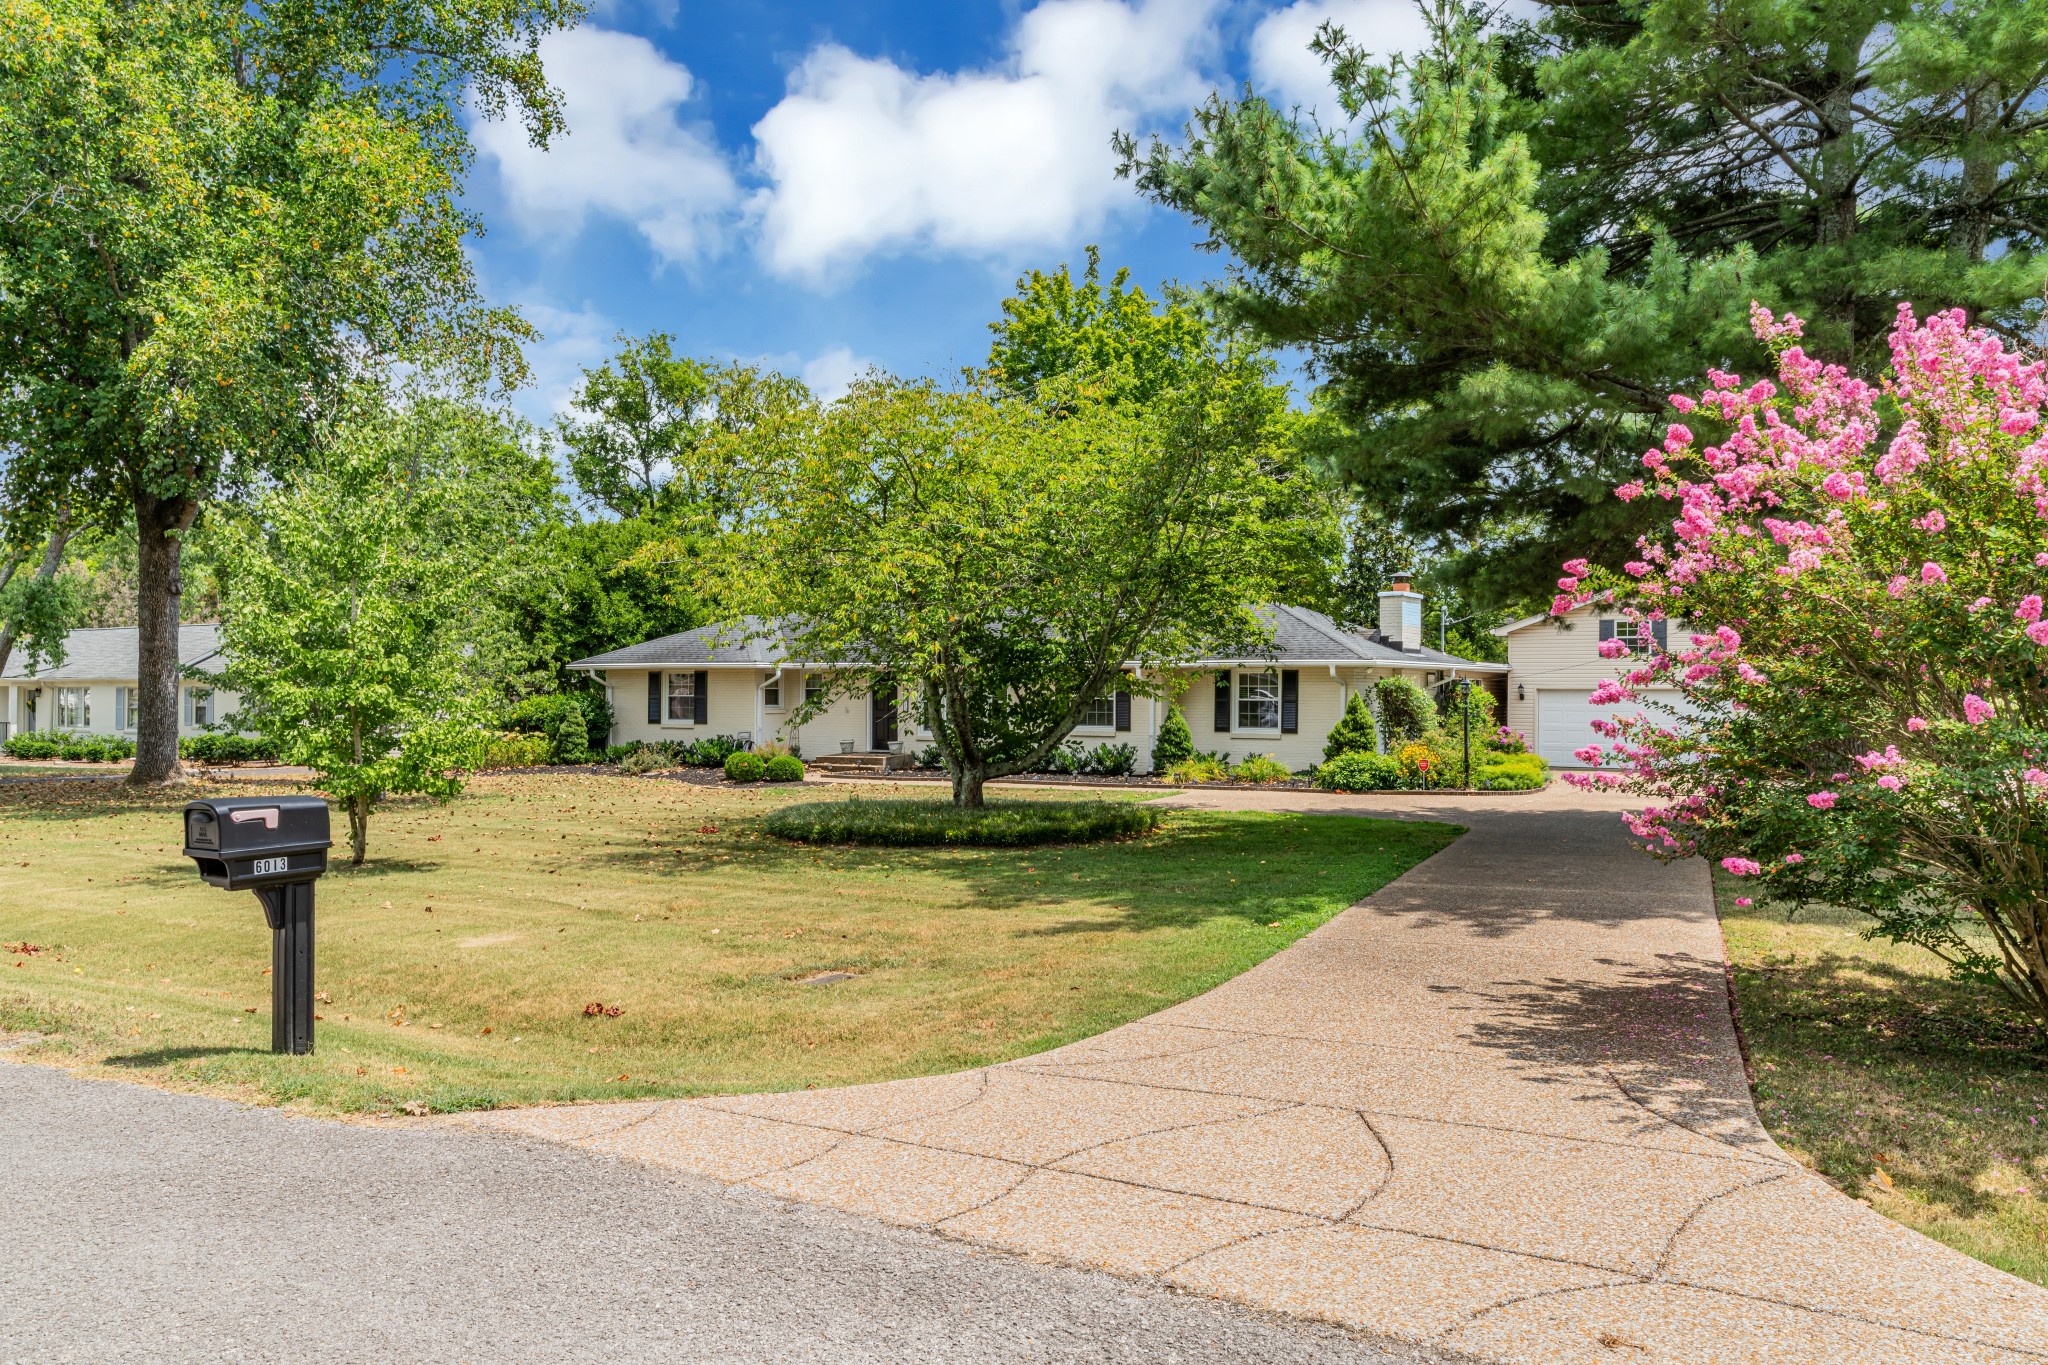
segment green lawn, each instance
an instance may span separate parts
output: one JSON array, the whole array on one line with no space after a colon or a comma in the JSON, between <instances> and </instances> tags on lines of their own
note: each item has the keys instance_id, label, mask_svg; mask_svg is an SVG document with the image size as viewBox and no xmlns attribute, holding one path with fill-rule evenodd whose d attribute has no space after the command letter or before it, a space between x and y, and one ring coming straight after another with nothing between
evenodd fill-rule
<instances>
[{"instance_id":1,"label":"green lawn","mask_svg":"<svg viewBox=\"0 0 2048 1365\"><path fill-rule=\"evenodd\" d=\"M1894 1219L2016 1275L2048 1285L2048 1043L2021 1013L1994 993L1950 982L1944 965L1923 950L1861 939L1868 918L1830 907L1808 907L1788 922L1783 906L1735 907L1743 886L1717 872L1720 911L1734 970L1738 1009L1755 1069L1758 1110L1775 1139L1837 1184Z\"/></svg>"},{"instance_id":2,"label":"green lawn","mask_svg":"<svg viewBox=\"0 0 2048 1365\"><path fill-rule=\"evenodd\" d=\"M269 935L253 895L206 888L179 854L179 806L199 789L145 795L102 784L0 785L0 1029L45 1033L26 1054L108 1074L327 1111L377 1111L825 1086L941 1072L1036 1052L1143 1016L1240 973L1454 839L1456 827L1332 816L1169 812L1159 832L1126 842L1016 850L815 848L786 844L757 829L763 811L818 789L702 787L656 779L535 775L480 778L455 804L398 803L373 824L370 865L332 871L318 886L318 1055L292 1059L268 1054ZM875 794L934 795L903 786Z\"/></svg>"}]
</instances>

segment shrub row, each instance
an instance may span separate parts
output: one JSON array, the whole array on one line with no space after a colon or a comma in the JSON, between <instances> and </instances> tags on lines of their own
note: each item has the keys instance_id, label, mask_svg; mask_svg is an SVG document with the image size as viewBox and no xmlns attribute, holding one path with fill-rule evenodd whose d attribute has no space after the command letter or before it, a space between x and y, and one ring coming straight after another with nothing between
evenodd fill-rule
<instances>
[{"instance_id":1,"label":"shrub row","mask_svg":"<svg viewBox=\"0 0 2048 1365\"><path fill-rule=\"evenodd\" d=\"M544 766L553 762L551 740L546 734L533 733L495 732L486 735L479 747L475 766L481 770L489 770Z\"/></svg>"},{"instance_id":2,"label":"shrub row","mask_svg":"<svg viewBox=\"0 0 2048 1365\"><path fill-rule=\"evenodd\" d=\"M180 758L203 764L219 766L249 763L278 762L280 755L275 744L253 736L223 733L194 735L182 738L179 743Z\"/></svg>"},{"instance_id":3,"label":"shrub row","mask_svg":"<svg viewBox=\"0 0 2048 1365\"><path fill-rule=\"evenodd\" d=\"M1149 806L1119 801L1002 801L971 809L931 800L850 800L796 804L771 812L763 821L768 833L797 842L901 847L952 845L1009 847L1086 842L1145 834L1157 828L1161 814Z\"/></svg>"},{"instance_id":4,"label":"shrub row","mask_svg":"<svg viewBox=\"0 0 2048 1365\"><path fill-rule=\"evenodd\" d=\"M134 758L135 742L118 736L87 735L41 732L31 732L10 737L3 748L8 757L24 760L40 760L59 759L78 762L116 762Z\"/></svg>"},{"instance_id":5,"label":"shrub row","mask_svg":"<svg viewBox=\"0 0 2048 1365\"><path fill-rule=\"evenodd\" d=\"M1264 784L1288 780L1296 775L1272 756L1255 754L1233 763L1227 754L1197 752L1163 770L1168 781L1178 784L1229 782Z\"/></svg>"},{"instance_id":6,"label":"shrub row","mask_svg":"<svg viewBox=\"0 0 2048 1365\"><path fill-rule=\"evenodd\" d=\"M1425 745L1406 745L1398 756L1359 752L1339 754L1316 769L1315 784L1326 789L1347 791L1406 790L1455 785L1463 775L1462 763L1443 760L1426 769L1419 764L1431 755ZM1533 790L1543 787L1549 779L1548 762L1533 753L1506 754L1488 751L1474 751L1471 787L1483 790Z\"/></svg>"},{"instance_id":7,"label":"shrub row","mask_svg":"<svg viewBox=\"0 0 2048 1365\"><path fill-rule=\"evenodd\" d=\"M740 752L729 755L724 764L724 773L728 780L743 783L763 781L776 782L802 781L805 774L804 765L793 755L785 752L765 756L751 752Z\"/></svg>"}]
</instances>

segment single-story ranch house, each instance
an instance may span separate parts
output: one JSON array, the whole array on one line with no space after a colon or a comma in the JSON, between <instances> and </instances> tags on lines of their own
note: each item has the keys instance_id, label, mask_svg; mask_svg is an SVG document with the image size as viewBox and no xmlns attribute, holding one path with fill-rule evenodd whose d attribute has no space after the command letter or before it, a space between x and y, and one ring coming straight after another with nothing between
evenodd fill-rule
<instances>
[{"instance_id":1,"label":"single-story ranch house","mask_svg":"<svg viewBox=\"0 0 2048 1365\"><path fill-rule=\"evenodd\" d=\"M139 672L137 631L133 628L93 628L72 631L66 638L64 663L29 674L18 650L0 677L0 741L19 733L45 731L134 737L136 721L134 695ZM237 695L211 687L202 680L187 679L180 684L180 736L200 733L237 709ZM187 670L217 676L222 670L217 624L180 626L179 659Z\"/></svg>"},{"instance_id":2,"label":"single-story ranch house","mask_svg":"<svg viewBox=\"0 0 2048 1365\"><path fill-rule=\"evenodd\" d=\"M1554 767L1584 768L1573 754L1583 746L1608 743L1592 730L1594 720L1641 712L1641 706L1618 705L1594 706L1587 698L1603 679L1618 678L1633 665L1626 659L1609 660L1598 656L1600 642L1620 636L1636 654L1666 647L1670 634L1687 629L1682 622L1661 621L1640 625L1629 620L1613 605L1596 602L1578 608L1560 619L1543 612L1496 628L1493 633L1506 639L1509 669L1505 724L1525 734L1528 744ZM1641 695L1647 701L1674 704L1679 695L1675 689L1645 689Z\"/></svg>"},{"instance_id":3,"label":"single-story ranch house","mask_svg":"<svg viewBox=\"0 0 2048 1365\"><path fill-rule=\"evenodd\" d=\"M1263 753L1296 770L1322 762L1324 743L1351 696L1387 676L1408 676L1426 688L1458 678L1489 680L1506 675L1507 665L1469 662L1425 646L1421 595L1400 582L1380 597L1381 629L1369 635L1346 631L1320 612L1278 604L1260 610L1273 642L1269 653L1253 657L1201 659L1176 670L1183 682L1172 698L1191 726L1195 748L1241 758ZM844 754L914 753L929 743L929 735L900 722L894 699L886 690L836 698L821 713L798 725L788 715L832 665L786 659L772 637L742 638L759 629L750 621L735 628L710 627L684 632L577 661L570 667L596 675L606 687L616 721L609 743L651 742L722 734L791 745L808 759ZM1118 693L1101 699L1072 737L1084 746L1126 742L1137 750L1138 771L1149 771L1153 742L1168 714L1167 700Z\"/></svg>"}]
</instances>

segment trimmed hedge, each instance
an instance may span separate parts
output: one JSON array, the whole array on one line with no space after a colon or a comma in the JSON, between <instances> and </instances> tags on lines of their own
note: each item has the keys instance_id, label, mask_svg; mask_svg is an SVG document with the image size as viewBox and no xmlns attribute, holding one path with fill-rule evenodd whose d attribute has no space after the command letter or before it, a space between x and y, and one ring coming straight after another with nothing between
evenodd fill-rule
<instances>
[{"instance_id":1,"label":"trimmed hedge","mask_svg":"<svg viewBox=\"0 0 2048 1365\"><path fill-rule=\"evenodd\" d=\"M1315 777L1315 785L1330 790L1353 791L1393 790L1408 785L1408 773L1395 757L1367 752L1347 752L1327 761L1318 768Z\"/></svg>"},{"instance_id":2,"label":"trimmed hedge","mask_svg":"<svg viewBox=\"0 0 2048 1365\"><path fill-rule=\"evenodd\" d=\"M1364 753L1345 753L1324 763L1315 772L1316 785L1325 789L1347 791L1412 790L1424 787L1420 771L1393 756ZM1481 790L1536 790L1546 785L1549 779L1548 764L1536 754L1502 755L1475 751L1471 787ZM1457 764L1439 769L1442 780L1432 785L1441 790L1447 781L1453 788L1462 770Z\"/></svg>"},{"instance_id":3,"label":"trimmed hedge","mask_svg":"<svg viewBox=\"0 0 2048 1365\"><path fill-rule=\"evenodd\" d=\"M1490 755L1486 763L1475 766L1473 781L1475 787L1490 790L1536 790L1546 785L1550 776L1547 761L1537 754L1526 752L1512 755Z\"/></svg>"},{"instance_id":4,"label":"trimmed hedge","mask_svg":"<svg viewBox=\"0 0 2048 1365\"><path fill-rule=\"evenodd\" d=\"M118 762L133 759L135 752L135 743L121 736L31 732L10 737L3 749L8 757L26 760L59 759L76 762Z\"/></svg>"},{"instance_id":5,"label":"trimmed hedge","mask_svg":"<svg viewBox=\"0 0 2048 1365\"><path fill-rule=\"evenodd\" d=\"M973 846L1018 847L1060 843L1080 843L1140 835L1156 829L1161 817L1157 809L1133 803L1105 801L1000 801L976 809L960 808L945 802L913 799L873 800L855 798L790 806L768 814L763 823L767 832L794 842L902 847L923 846Z\"/></svg>"},{"instance_id":6,"label":"trimmed hedge","mask_svg":"<svg viewBox=\"0 0 2048 1365\"><path fill-rule=\"evenodd\" d=\"M203 764L217 766L278 761L279 755L275 745L258 737L224 733L216 734L210 733L184 737L179 740L180 758Z\"/></svg>"},{"instance_id":7,"label":"trimmed hedge","mask_svg":"<svg viewBox=\"0 0 2048 1365\"><path fill-rule=\"evenodd\" d=\"M779 754L767 759L765 766L765 779L770 782L801 782L805 777L805 768L801 761L792 754Z\"/></svg>"},{"instance_id":8,"label":"trimmed hedge","mask_svg":"<svg viewBox=\"0 0 2048 1365\"><path fill-rule=\"evenodd\" d=\"M725 758L723 768L727 780L739 783L761 782L766 774L767 765L762 758L749 752L736 752Z\"/></svg>"}]
</instances>

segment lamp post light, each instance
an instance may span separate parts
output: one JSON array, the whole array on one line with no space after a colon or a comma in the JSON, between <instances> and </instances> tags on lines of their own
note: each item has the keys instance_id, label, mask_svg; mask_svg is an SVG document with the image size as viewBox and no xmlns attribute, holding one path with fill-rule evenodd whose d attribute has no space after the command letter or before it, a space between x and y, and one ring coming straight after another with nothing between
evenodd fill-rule
<instances>
[{"instance_id":1,"label":"lamp post light","mask_svg":"<svg viewBox=\"0 0 2048 1365\"><path fill-rule=\"evenodd\" d=\"M1469 696L1472 684L1470 678L1461 678L1456 681L1456 688L1460 706L1463 736L1463 762L1464 766L1463 785L1468 791L1471 787L1470 738L1470 709Z\"/></svg>"}]
</instances>

